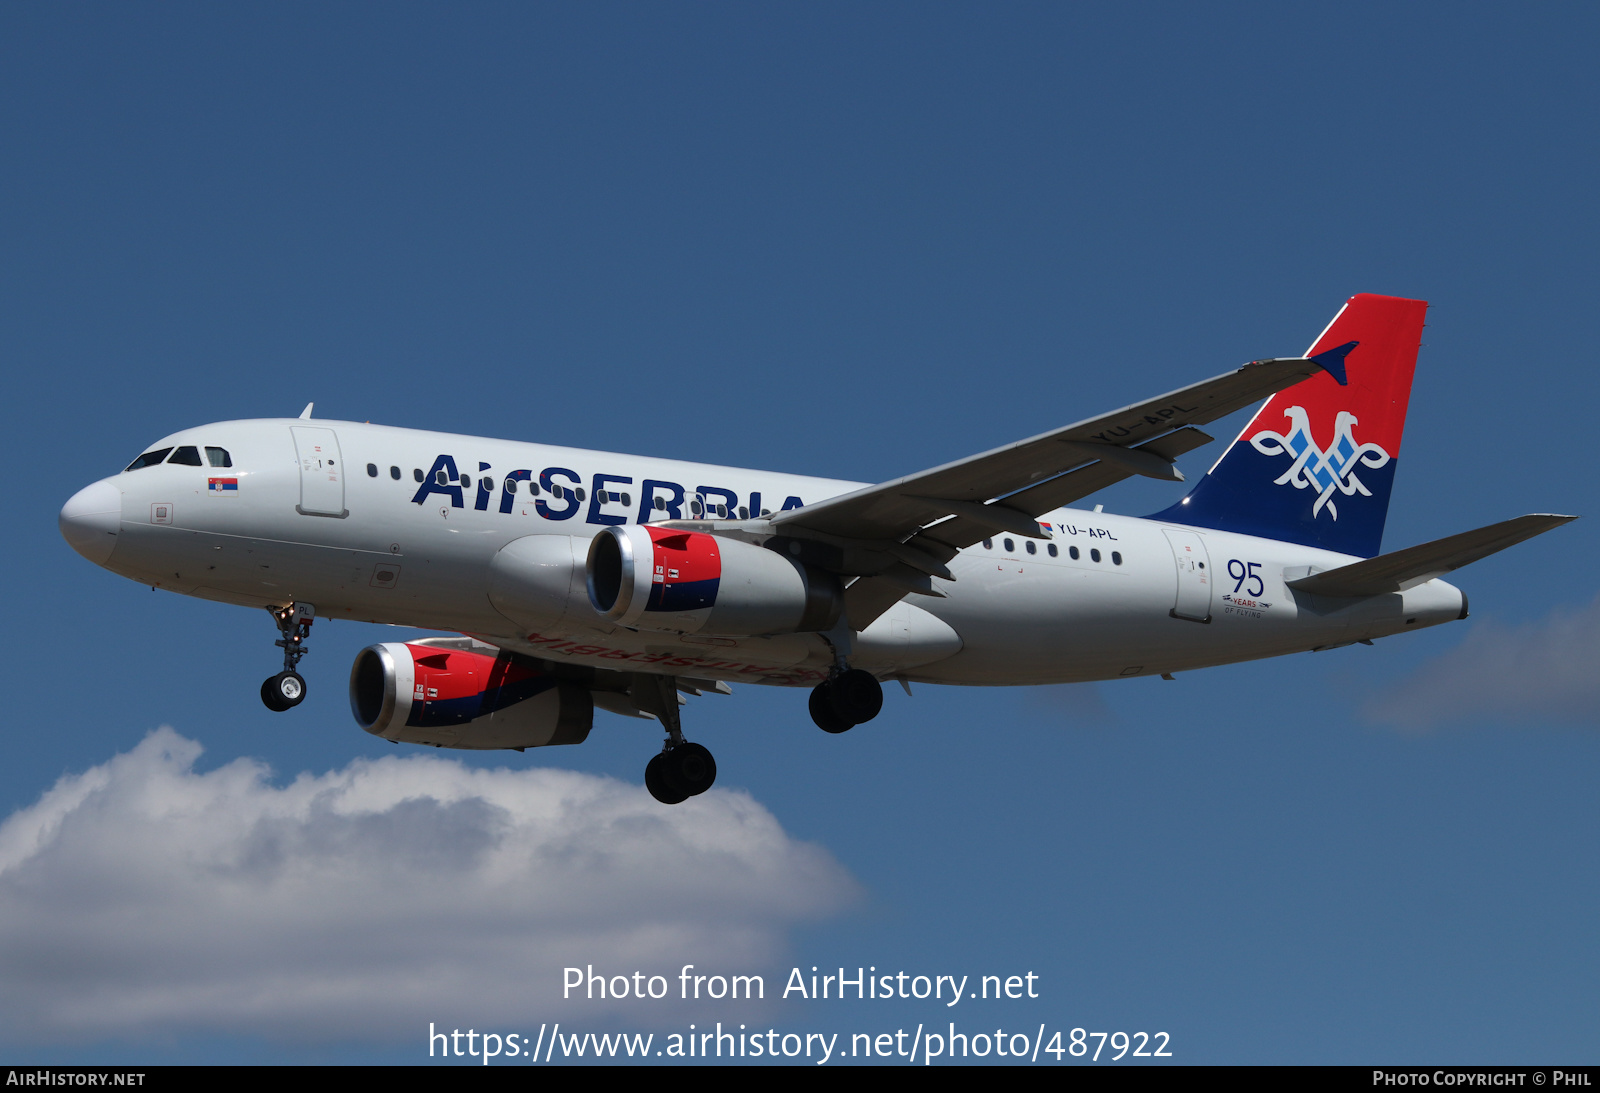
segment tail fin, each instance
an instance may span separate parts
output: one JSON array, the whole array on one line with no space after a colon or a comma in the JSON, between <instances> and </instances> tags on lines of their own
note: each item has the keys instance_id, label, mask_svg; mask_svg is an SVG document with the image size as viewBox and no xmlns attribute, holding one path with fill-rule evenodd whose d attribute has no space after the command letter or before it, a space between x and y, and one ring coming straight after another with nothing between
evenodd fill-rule
<instances>
[{"instance_id":1,"label":"tail fin","mask_svg":"<svg viewBox=\"0 0 1600 1093\"><path fill-rule=\"evenodd\" d=\"M1180 503L1150 517L1181 524L1249 534L1366 557L1379 554L1427 304L1423 301L1363 294L1352 297L1308 351L1307 357L1343 358L1346 384L1333 366L1271 397L1212 468Z\"/></svg>"}]
</instances>

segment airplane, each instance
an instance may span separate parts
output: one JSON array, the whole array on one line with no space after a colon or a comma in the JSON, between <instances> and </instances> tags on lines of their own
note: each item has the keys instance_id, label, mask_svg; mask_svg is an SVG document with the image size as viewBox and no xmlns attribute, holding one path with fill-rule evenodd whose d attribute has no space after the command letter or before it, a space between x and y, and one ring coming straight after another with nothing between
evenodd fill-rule
<instances>
[{"instance_id":1,"label":"airplane","mask_svg":"<svg viewBox=\"0 0 1600 1093\"><path fill-rule=\"evenodd\" d=\"M297 668L315 619L349 619L445 631L453 636L374 644L358 653L349 680L350 707L360 728L392 742L470 749L512 749L582 743L598 710L658 721L666 737L644 772L649 793L669 805L707 791L717 776L711 751L684 738L679 706L739 682L809 689L809 715L823 731L839 734L876 717L884 701L883 684L1034 685L1151 676L1361 642L1468 617L1466 596L1441 576L1577 517L1535 513L1383 555L1380 550L1427 302L1368 294L1351 297L1302 357L1265 359L1131 406L879 485L357 423L301 417L223 422L175 432L66 502L58 523L68 543L90 561L151 587L272 612L283 669L262 683L261 700L275 712L299 705L307 687ZM1198 427L1263 399L1267 401L1185 498L1143 519L1065 507L1131 475L1181 483L1175 460L1213 439Z\"/></svg>"}]
</instances>

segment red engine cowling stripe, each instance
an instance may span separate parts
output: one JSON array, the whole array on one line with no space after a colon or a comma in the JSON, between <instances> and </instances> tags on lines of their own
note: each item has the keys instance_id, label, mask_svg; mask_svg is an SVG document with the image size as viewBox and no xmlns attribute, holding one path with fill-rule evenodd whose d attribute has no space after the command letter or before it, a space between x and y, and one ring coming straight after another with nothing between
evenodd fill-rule
<instances>
[{"instance_id":1,"label":"red engine cowling stripe","mask_svg":"<svg viewBox=\"0 0 1600 1093\"><path fill-rule=\"evenodd\" d=\"M652 527L647 529L652 543L652 583L646 611L679 612L712 606L715 602L722 570L721 556L715 537L707 534Z\"/></svg>"}]
</instances>

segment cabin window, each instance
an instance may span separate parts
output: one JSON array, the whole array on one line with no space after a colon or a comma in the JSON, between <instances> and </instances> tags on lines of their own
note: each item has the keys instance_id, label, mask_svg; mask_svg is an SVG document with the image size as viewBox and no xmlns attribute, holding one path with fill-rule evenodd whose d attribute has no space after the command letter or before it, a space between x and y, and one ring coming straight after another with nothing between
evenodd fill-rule
<instances>
[{"instance_id":1,"label":"cabin window","mask_svg":"<svg viewBox=\"0 0 1600 1093\"><path fill-rule=\"evenodd\" d=\"M1092 561L1098 563L1102 560L1100 551L1096 548L1091 550L1090 555Z\"/></svg>"},{"instance_id":2,"label":"cabin window","mask_svg":"<svg viewBox=\"0 0 1600 1093\"><path fill-rule=\"evenodd\" d=\"M494 479L490 476L486 476L481 479L481 489L485 491L492 492L494 488Z\"/></svg>"},{"instance_id":3,"label":"cabin window","mask_svg":"<svg viewBox=\"0 0 1600 1093\"><path fill-rule=\"evenodd\" d=\"M438 485L443 486L447 485L449 480L448 479L445 471L441 469L436 473L436 481Z\"/></svg>"},{"instance_id":4,"label":"cabin window","mask_svg":"<svg viewBox=\"0 0 1600 1093\"><path fill-rule=\"evenodd\" d=\"M367 466L367 472L369 477L374 478L378 477L378 469L376 464L369 463Z\"/></svg>"},{"instance_id":5,"label":"cabin window","mask_svg":"<svg viewBox=\"0 0 1600 1093\"><path fill-rule=\"evenodd\" d=\"M470 476L462 473L459 480L460 484L463 488L470 488L472 484L472 480Z\"/></svg>"},{"instance_id":6,"label":"cabin window","mask_svg":"<svg viewBox=\"0 0 1600 1093\"><path fill-rule=\"evenodd\" d=\"M1015 545L1013 540L1009 538L1004 539L1002 544L1005 551L1010 552L1015 552Z\"/></svg>"},{"instance_id":7,"label":"cabin window","mask_svg":"<svg viewBox=\"0 0 1600 1093\"><path fill-rule=\"evenodd\" d=\"M170 464L199 467L203 465L197 446L187 445L176 448L168 460Z\"/></svg>"},{"instance_id":8,"label":"cabin window","mask_svg":"<svg viewBox=\"0 0 1600 1093\"><path fill-rule=\"evenodd\" d=\"M414 468L414 480L419 483L424 482L424 474L420 468Z\"/></svg>"},{"instance_id":9,"label":"cabin window","mask_svg":"<svg viewBox=\"0 0 1600 1093\"><path fill-rule=\"evenodd\" d=\"M1036 544L1032 540L1028 540L1025 544L1026 551L1030 554L1036 554L1037 550Z\"/></svg>"},{"instance_id":10,"label":"cabin window","mask_svg":"<svg viewBox=\"0 0 1600 1093\"><path fill-rule=\"evenodd\" d=\"M399 466L390 466L390 476L393 480L398 481L401 479L401 472Z\"/></svg>"},{"instance_id":11,"label":"cabin window","mask_svg":"<svg viewBox=\"0 0 1600 1093\"><path fill-rule=\"evenodd\" d=\"M162 463L173 449L169 447L145 453L132 462L125 470L130 471L156 465Z\"/></svg>"},{"instance_id":12,"label":"cabin window","mask_svg":"<svg viewBox=\"0 0 1600 1093\"><path fill-rule=\"evenodd\" d=\"M1053 543L1047 544L1048 555L1052 557L1057 557L1059 553L1057 545Z\"/></svg>"},{"instance_id":13,"label":"cabin window","mask_svg":"<svg viewBox=\"0 0 1600 1093\"><path fill-rule=\"evenodd\" d=\"M656 511L664 511L668 508L665 499L659 496L654 498L653 506Z\"/></svg>"},{"instance_id":14,"label":"cabin window","mask_svg":"<svg viewBox=\"0 0 1600 1093\"><path fill-rule=\"evenodd\" d=\"M1123 560L1120 552L1113 552L1111 556L1113 564L1120 566L1122 564Z\"/></svg>"},{"instance_id":15,"label":"cabin window","mask_svg":"<svg viewBox=\"0 0 1600 1093\"><path fill-rule=\"evenodd\" d=\"M1074 546L1069 546L1069 555L1072 560L1080 560L1080 552L1078 547Z\"/></svg>"},{"instance_id":16,"label":"cabin window","mask_svg":"<svg viewBox=\"0 0 1600 1093\"><path fill-rule=\"evenodd\" d=\"M210 466L216 468L229 468L233 466L230 455L227 450L219 447L207 446L205 452Z\"/></svg>"},{"instance_id":17,"label":"cabin window","mask_svg":"<svg viewBox=\"0 0 1600 1093\"><path fill-rule=\"evenodd\" d=\"M993 544L992 539L985 539L981 542L985 550L993 548Z\"/></svg>"}]
</instances>

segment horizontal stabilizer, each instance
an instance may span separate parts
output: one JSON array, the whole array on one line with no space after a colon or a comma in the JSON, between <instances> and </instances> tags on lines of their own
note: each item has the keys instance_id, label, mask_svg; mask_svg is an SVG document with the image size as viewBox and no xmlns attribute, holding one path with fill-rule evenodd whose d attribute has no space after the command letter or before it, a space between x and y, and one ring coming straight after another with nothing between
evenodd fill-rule
<instances>
[{"instance_id":1,"label":"horizontal stabilizer","mask_svg":"<svg viewBox=\"0 0 1600 1093\"><path fill-rule=\"evenodd\" d=\"M1414 587L1576 519L1574 515L1532 514L1289 581L1289 587L1306 593L1336 597L1359 597L1398 592Z\"/></svg>"}]
</instances>

